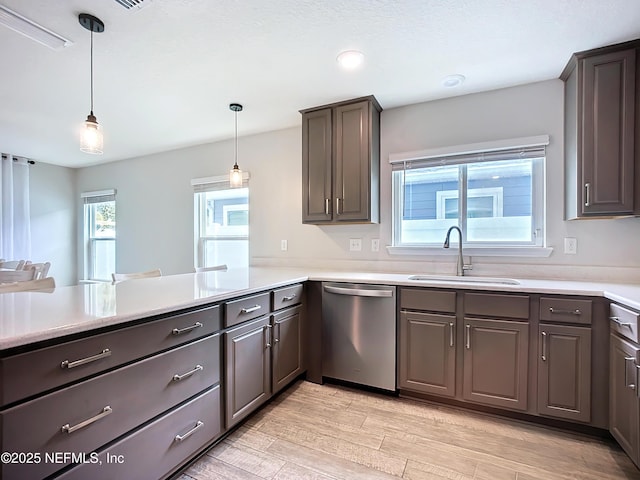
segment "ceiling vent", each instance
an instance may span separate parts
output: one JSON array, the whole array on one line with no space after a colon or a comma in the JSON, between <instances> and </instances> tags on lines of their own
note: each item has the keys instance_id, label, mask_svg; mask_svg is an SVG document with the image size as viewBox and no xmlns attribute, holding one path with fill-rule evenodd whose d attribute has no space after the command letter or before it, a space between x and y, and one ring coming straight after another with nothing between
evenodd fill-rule
<instances>
[{"instance_id":1,"label":"ceiling vent","mask_svg":"<svg viewBox=\"0 0 640 480\"><path fill-rule=\"evenodd\" d=\"M129 10L133 9L138 10L143 8L149 5L153 0L114 0L119 4Z\"/></svg>"}]
</instances>

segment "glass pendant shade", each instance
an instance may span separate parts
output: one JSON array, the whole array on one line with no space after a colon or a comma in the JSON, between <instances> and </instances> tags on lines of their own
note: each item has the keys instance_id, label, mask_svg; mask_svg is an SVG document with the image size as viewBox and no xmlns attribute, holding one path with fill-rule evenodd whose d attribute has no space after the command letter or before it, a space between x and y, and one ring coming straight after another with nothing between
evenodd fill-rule
<instances>
[{"instance_id":1,"label":"glass pendant shade","mask_svg":"<svg viewBox=\"0 0 640 480\"><path fill-rule=\"evenodd\" d=\"M80 151L91 154L103 154L103 134L95 116L91 112L85 121L81 136Z\"/></svg>"},{"instance_id":2,"label":"glass pendant shade","mask_svg":"<svg viewBox=\"0 0 640 480\"><path fill-rule=\"evenodd\" d=\"M230 171L230 187L235 188L243 187L242 186L243 183L242 172L237 164L235 164L233 168Z\"/></svg>"}]
</instances>

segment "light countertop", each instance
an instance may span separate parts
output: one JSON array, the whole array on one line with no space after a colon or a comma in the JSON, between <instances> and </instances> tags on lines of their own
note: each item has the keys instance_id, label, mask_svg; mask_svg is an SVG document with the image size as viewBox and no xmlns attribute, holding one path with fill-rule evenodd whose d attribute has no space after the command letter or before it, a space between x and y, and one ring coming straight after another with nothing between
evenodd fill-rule
<instances>
[{"instance_id":1,"label":"light countertop","mask_svg":"<svg viewBox=\"0 0 640 480\"><path fill-rule=\"evenodd\" d=\"M514 292L540 293L605 297L640 310L640 285L629 285L571 281L518 279L519 285L438 281L412 281L407 274L312 271L308 269L265 268L261 267L220 272L191 273L133 280L117 283L98 283L56 288L52 291L7 293L0 294L0 346L1 350L127 322L133 320L221 301L308 280L382 284Z\"/></svg>"}]
</instances>

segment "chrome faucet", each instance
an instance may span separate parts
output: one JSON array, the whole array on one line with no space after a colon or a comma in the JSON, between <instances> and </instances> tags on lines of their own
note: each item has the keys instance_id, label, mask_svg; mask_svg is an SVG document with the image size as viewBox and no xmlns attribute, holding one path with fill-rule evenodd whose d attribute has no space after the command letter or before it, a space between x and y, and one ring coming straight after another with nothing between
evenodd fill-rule
<instances>
[{"instance_id":1,"label":"chrome faucet","mask_svg":"<svg viewBox=\"0 0 640 480\"><path fill-rule=\"evenodd\" d=\"M444 243L443 248L450 248L450 235L452 230L457 230L459 235L459 242L458 255L456 276L463 276L466 274L464 272L472 269L472 265L464 263L463 253L462 238L462 232L460 228L456 226L453 226L448 229Z\"/></svg>"}]
</instances>

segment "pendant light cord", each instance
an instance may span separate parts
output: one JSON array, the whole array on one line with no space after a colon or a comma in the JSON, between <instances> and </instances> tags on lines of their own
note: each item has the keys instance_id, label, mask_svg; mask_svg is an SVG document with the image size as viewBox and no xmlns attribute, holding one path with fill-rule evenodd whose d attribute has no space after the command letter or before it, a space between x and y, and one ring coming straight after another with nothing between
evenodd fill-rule
<instances>
[{"instance_id":1,"label":"pendant light cord","mask_svg":"<svg viewBox=\"0 0 640 480\"><path fill-rule=\"evenodd\" d=\"M90 95L91 103L90 112L92 116L93 114L93 23L92 21L92 25L90 37L90 90L91 88Z\"/></svg>"},{"instance_id":2,"label":"pendant light cord","mask_svg":"<svg viewBox=\"0 0 640 480\"><path fill-rule=\"evenodd\" d=\"M235 113L235 160L234 167L237 167L238 147L238 139L237 118L238 112L237 110L233 113Z\"/></svg>"}]
</instances>

